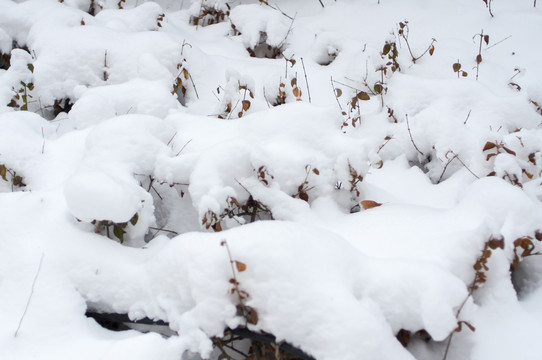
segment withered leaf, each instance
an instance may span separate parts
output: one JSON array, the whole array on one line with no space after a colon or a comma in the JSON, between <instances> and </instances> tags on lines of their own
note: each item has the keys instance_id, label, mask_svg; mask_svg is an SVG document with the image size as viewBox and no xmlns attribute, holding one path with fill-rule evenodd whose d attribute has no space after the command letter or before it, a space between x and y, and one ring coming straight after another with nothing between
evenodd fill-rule
<instances>
[{"instance_id":1,"label":"withered leaf","mask_svg":"<svg viewBox=\"0 0 542 360\"><path fill-rule=\"evenodd\" d=\"M382 204L372 200L362 200L361 203L362 207L366 210L377 207L381 206Z\"/></svg>"},{"instance_id":2,"label":"withered leaf","mask_svg":"<svg viewBox=\"0 0 542 360\"><path fill-rule=\"evenodd\" d=\"M454 72L458 72L461 68L461 64L459 63L454 63L453 66L453 70Z\"/></svg>"},{"instance_id":3,"label":"withered leaf","mask_svg":"<svg viewBox=\"0 0 542 360\"><path fill-rule=\"evenodd\" d=\"M247 100L243 100L242 103L243 112L244 111L250 110L249 109L251 105L251 102Z\"/></svg>"},{"instance_id":4,"label":"withered leaf","mask_svg":"<svg viewBox=\"0 0 542 360\"><path fill-rule=\"evenodd\" d=\"M486 151L496 147L496 144L492 142L488 142L490 141L486 142L485 147L484 145L483 151Z\"/></svg>"},{"instance_id":5,"label":"withered leaf","mask_svg":"<svg viewBox=\"0 0 542 360\"><path fill-rule=\"evenodd\" d=\"M242 272L246 270L247 267L245 263L239 261L235 261L235 265L238 272Z\"/></svg>"},{"instance_id":6,"label":"withered leaf","mask_svg":"<svg viewBox=\"0 0 542 360\"><path fill-rule=\"evenodd\" d=\"M361 91L357 94L357 98L359 98L361 100L366 101L370 100L370 96L368 95L369 94L363 91Z\"/></svg>"}]
</instances>

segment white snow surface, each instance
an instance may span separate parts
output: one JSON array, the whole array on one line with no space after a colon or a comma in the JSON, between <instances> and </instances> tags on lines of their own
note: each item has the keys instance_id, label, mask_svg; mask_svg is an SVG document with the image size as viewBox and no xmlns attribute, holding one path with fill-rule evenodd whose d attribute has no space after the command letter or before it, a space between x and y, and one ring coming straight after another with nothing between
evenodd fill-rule
<instances>
[{"instance_id":1,"label":"white snow surface","mask_svg":"<svg viewBox=\"0 0 542 360\"><path fill-rule=\"evenodd\" d=\"M220 359L211 338L221 336L227 328L246 327L255 332L268 332L319 360L377 359L462 360L539 359L542 312L542 258L538 257L542 235L542 98L539 35L542 31L542 4L526 0L493 2L458 0L321 0L234 1L214 0L174 1L0 0L0 359ZM174 334L169 337L134 330L113 332L84 315L87 310L167 321ZM503 239L504 249L493 249L474 291L475 268L489 239ZM232 288L232 276L247 295L242 304L255 310L258 320L250 324L237 310L240 300ZM189 23L204 8L223 12L224 18L211 25ZM283 52L276 59L251 57L248 50L268 54L267 45ZM386 42L397 45L397 57L391 59L384 51ZM395 336L406 331L413 335L405 348Z\"/></svg>"}]
</instances>

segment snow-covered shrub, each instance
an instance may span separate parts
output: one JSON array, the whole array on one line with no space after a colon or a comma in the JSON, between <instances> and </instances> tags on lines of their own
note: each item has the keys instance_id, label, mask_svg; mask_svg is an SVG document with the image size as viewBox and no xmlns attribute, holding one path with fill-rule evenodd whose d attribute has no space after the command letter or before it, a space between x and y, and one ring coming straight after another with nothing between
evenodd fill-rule
<instances>
[{"instance_id":1,"label":"snow-covered shrub","mask_svg":"<svg viewBox=\"0 0 542 360\"><path fill-rule=\"evenodd\" d=\"M235 35L240 35L244 45L251 57L264 58L277 58L281 56L287 45L287 38L291 30L292 22L287 20L287 18L278 11L262 5L251 4L237 6L231 11L230 18Z\"/></svg>"},{"instance_id":2,"label":"snow-covered shrub","mask_svg":"<svg viewBox=\"0 0 542 360\"><path fill-rule=\"evenodd\" d=\"M189 10L190 14L190 24L197 26L206 26L219 23L225 21L230 14L231 7L226 0L196 0L191 6Z\"/></svg>"}]
</instances>

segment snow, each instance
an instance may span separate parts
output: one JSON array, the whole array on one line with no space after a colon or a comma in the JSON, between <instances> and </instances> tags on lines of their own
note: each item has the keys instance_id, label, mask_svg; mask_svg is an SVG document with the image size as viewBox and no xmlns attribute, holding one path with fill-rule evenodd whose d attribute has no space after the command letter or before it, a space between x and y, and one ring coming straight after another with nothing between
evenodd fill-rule
<instances>
[{"instance_id":1,"label":"snow","mask_svg":"<svg viewBox=\"0 0 542 360\"><path fill-rule=\"evenodd\" d=\"M228 328L247 327L252 331L272 334L319 360L354 359L539 359L542 271L539 254L542 226L542 119L538 35L542 29L542 13L531 1L491 2L492 17L484 2L435 0L331 1L237 1L211 0L178 1L0 0L0 50L5 68L0 70L0 345L1 359L218 359L220 354L212 340ZM84 315L88 309L168 322L173 334L167 338L153 332L108 330ZM224 14L218 21L192 21L206 9ZM382 53L386 42L397 45L398 57ZM257 322L239 313L239 307L256 311ZM407 347L395 337L407 331L412 336ZM240 300L232 276L246 298Z\"/></svg>"}]
</instances>

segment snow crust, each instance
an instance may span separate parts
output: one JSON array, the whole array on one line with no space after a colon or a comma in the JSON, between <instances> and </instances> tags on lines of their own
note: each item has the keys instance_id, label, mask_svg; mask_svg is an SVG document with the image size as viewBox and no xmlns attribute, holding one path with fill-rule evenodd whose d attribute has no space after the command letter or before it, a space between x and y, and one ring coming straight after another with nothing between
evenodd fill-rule
<instances>
[{"instance_id":1,"label":"snow crust","mask_svg":"<svg viewBox=\"0 0 542 360\"><path fill-rule=\"evenodd\" d=\"M275 1L179 1L0 0L0 174L0 359L219 359L211 338L222 336L225 329L247 326L250 330L271 333L319 360L354 359L442 359L449 344L447 359L538 359L542 289L542 261L539 256L542 233L542 118L538 37L542 30L542 11L531 2L491 2L491 14L483 2L434 0L332 1ZM128 314L133 319L149 318L168 322L175 335L168 338L132 330L113 333L85 316L87 310ZM257 312L259 321L250 324L237 310L239 300L232 288L232 275L248 295L244 304ZM209 26L189 24L205 8L223 11L225 20ZM397 45L398 56L391 59L384 50L386 42ZM233 273L231 260L244 263L247 269ZM503 246L483 255L491 239ZM395 336L407 333L412 335L406 347ZM276 59L256 57L270 54L268 45L280 53ZM482 282L475 268L485 256Z\"/></svg>"}]
</instances>

